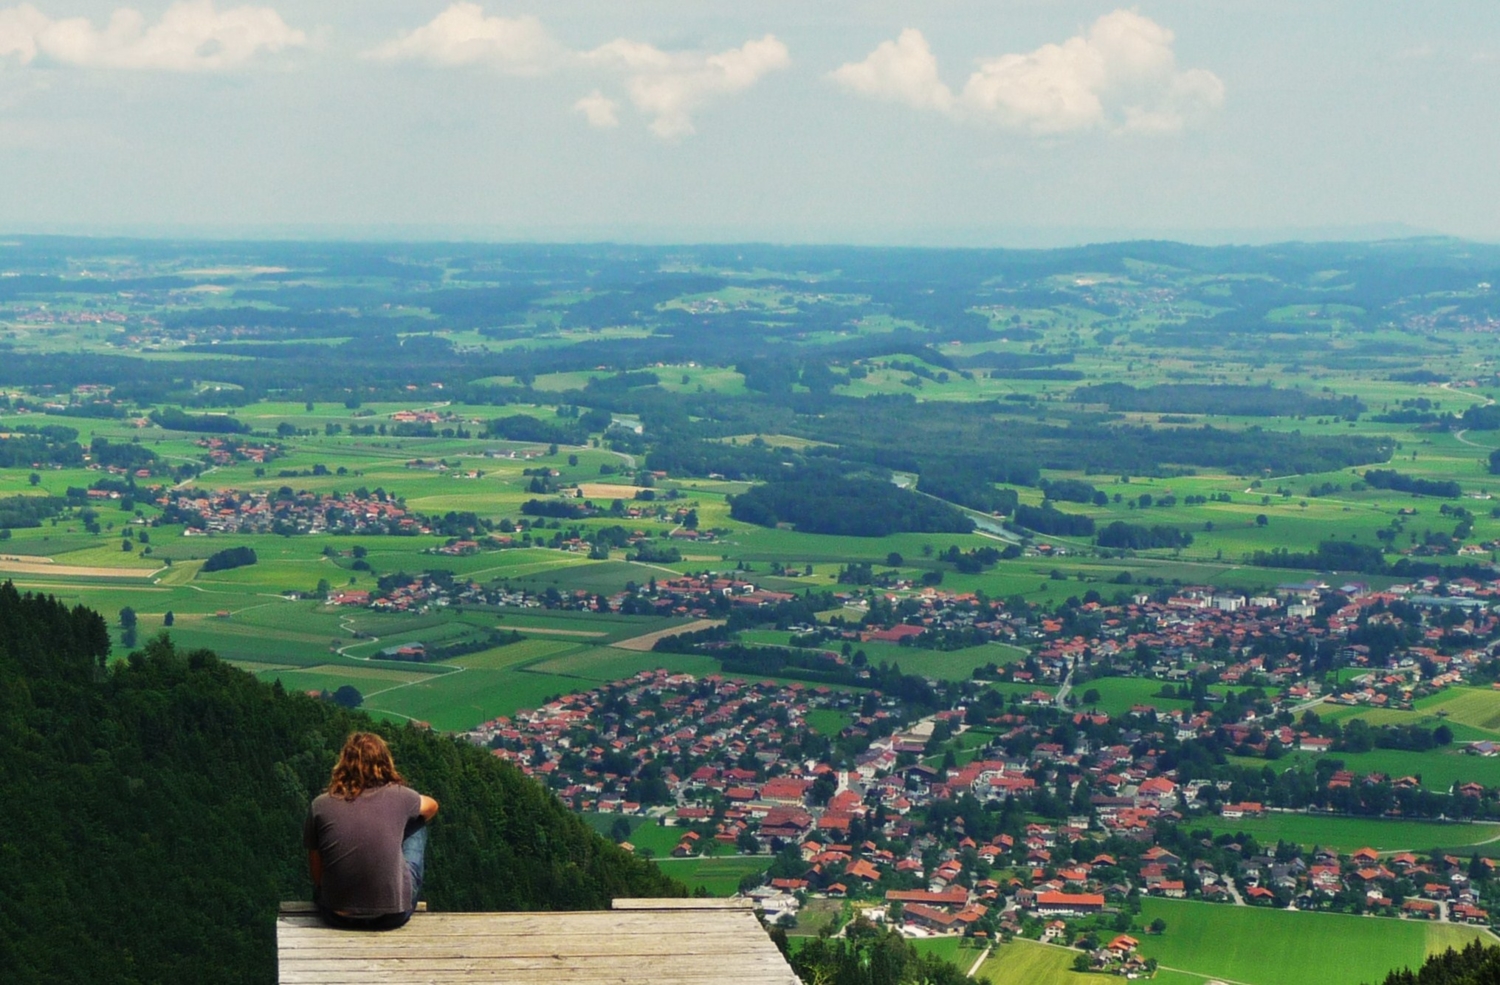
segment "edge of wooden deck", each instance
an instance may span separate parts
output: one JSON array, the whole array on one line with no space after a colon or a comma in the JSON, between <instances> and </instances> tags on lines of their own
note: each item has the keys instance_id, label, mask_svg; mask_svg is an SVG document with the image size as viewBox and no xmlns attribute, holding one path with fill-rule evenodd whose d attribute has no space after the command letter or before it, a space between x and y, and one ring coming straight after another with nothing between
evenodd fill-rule
<instances>
[{"instance_id":1,"label":"edge of wooden deck","mask_svg":"<svg viewBox=\"0 0 1500 985\"><path fill-rule=\"evenodd\" d=\"M802 985L757 918L753 899L661 899L619 898L605 911L421 912L400 928L378 933L327 927L309 901L282 902L277 920L277 981L282 985L536 985L725 985Z\"/></svg>"},{"instance_id":2,"label":"edge of wooden deck","mask_svg":"<svg viewBox=\"0 0 1500 985\"><path fill-rule=\"evenodd\" d=\"M649 911L654 910L720 910L747 911L754 910L756 905L754 900L741 898L619 898L612 900L611 908L615 910Z\"/></svg>"},{"instance_id":3,"label":"edge of wooden deck","mask_svg":"<svg viewBox=\"0 0 1500 985\"><path fill-rule=\"evenodd\" d=\"M278 916L316 915L318 911L315 903L308 901L283 901L279 902ZM420 901L416 904L415 912L424 913L428 911L427 901Z\"/></svg>"},{"instance_id":4,"label":"edge of wooden deck","mask_svg":"<svg viewBox=\"0 0 1500 985\"><path fill-rule=\"evenodd\" d=\"M725 911L755 910L755 900L740 898L618 898L611 901L611 909L626 911L682 911L686 910ZM319 911L312 901L280 901L278 912L280 916L314 915ZM429 913L426 901L419 901L416 906L416 913Z\"/></svg>"}]
</instances>

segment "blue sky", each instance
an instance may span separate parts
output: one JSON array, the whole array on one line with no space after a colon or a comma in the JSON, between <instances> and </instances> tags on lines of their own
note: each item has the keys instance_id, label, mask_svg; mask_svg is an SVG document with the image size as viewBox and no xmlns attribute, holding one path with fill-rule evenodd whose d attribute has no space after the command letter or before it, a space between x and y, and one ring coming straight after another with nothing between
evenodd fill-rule
<instances>
[{"instance_id":1,"label":"blue sky","mask_svg":"<svg viewBox=\"0 0 1500 985\"><path fill-rule=\"evenodd\" d=\"M1208 242L1361 236L1407 230L1500 240L1500 20L1490 2L1414 4L1263 0L1198 0L1123 5L1062 0L928 0L924 3L659 0L524 3L379 0L113 4L94 0L41 0L15 7L0 6L0 230L425 237L1036 245L1157 236Z\"/></svg>"}]
</instances>

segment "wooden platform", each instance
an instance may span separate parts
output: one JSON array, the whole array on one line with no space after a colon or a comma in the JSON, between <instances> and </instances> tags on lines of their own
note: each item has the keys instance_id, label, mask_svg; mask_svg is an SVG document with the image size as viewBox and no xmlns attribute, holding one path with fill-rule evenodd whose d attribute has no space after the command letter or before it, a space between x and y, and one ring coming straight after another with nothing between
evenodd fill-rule
<instances>
[{"instance_id":1,"label":"wooden platform","mask_svg":"<svg viewBox=\"0 0 1500 985\"><path fill-rule=\"evenodd\" d=\"M619 899L611 911L548 913L416 913L404 928L381 932L337 930L322 925L309 904L283 903L277 926L279 981L283 985L361 985L365 983L537 985L799 985L797 978L755 917L749 900Z\"/></svg>"}]
</instances>

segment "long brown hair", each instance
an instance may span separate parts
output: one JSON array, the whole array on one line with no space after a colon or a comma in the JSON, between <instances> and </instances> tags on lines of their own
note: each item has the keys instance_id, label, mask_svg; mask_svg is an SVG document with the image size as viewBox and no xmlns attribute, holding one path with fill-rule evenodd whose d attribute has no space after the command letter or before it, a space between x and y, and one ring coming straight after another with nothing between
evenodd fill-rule
<instances>
[{"instance_id":1,"label":"long brown hair","mask_svg":"<svg viewBox=\"0 0 1500 985\"><path fill-rule=\"evenodd\" d=\"M404 784L405 780L395 767L389 747L379 735L367 732L355 732L350 735L344 745L338 762L333 769L327 794L347 800L355 800L364 789L393 784Z\"/></svg>"}]
</instances>

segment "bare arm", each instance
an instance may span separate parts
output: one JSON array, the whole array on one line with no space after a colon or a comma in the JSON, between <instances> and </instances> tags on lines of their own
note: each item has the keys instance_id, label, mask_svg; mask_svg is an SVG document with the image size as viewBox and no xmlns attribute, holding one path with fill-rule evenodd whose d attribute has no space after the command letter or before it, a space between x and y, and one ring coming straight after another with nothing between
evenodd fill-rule
<instances>
[{"instance_id":1,"label":"bare arm","mask_svg":"<svg viewBox=\"0 0 1500 985\"><path fill-rule=\"evenodd\" d=\"M419 812L424 821L429 821L438 813L439 807L439 803L434 799L425 795L421 795L421 801Z\"/></svg>"}]
</instances>

